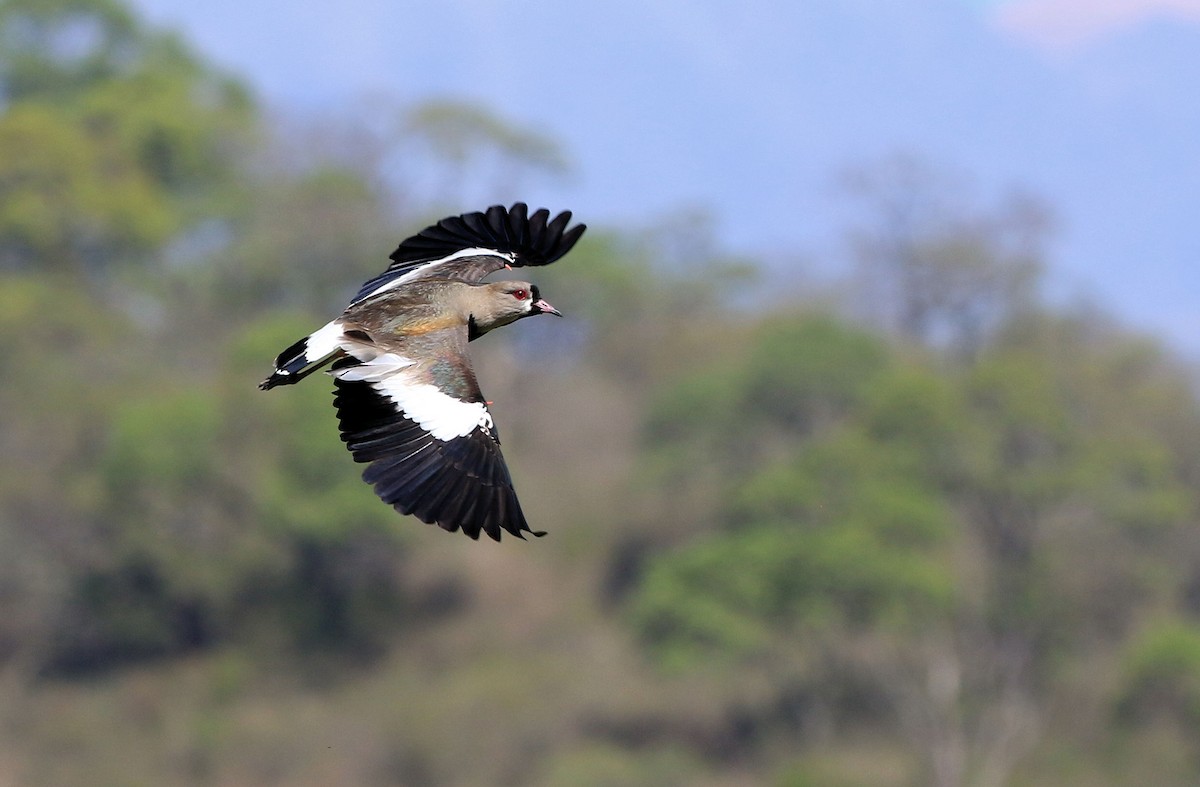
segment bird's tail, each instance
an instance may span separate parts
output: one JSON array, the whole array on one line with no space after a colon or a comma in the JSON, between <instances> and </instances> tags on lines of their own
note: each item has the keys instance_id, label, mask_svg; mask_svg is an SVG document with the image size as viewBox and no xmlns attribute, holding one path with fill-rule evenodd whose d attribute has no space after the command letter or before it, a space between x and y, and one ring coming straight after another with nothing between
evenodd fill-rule
<instances>
[{"instance_id":1,"label":"bird's tail","mask_svg":"<svg viewBox=\"0 0 1200 787\"><path fill-rule=\"evenodd\" d=\"M280 385L294 384L344 353L339 342L343 334L341 324L336 320L290 346L278 355L275 361L275 370L258 386L262 390L267 390Z\"/></svg>"}]
</instances>

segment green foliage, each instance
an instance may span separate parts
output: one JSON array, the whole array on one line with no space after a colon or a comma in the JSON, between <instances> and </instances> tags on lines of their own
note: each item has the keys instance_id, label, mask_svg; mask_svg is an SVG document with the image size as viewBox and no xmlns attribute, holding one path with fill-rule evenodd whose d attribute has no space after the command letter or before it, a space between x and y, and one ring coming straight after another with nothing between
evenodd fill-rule
<instances>
[{"instance_id":1,"label":"green foliage","mask_svg":"<svg viewBox=\"0 0 1200 787\"><path fill-rule=\"evenodd\" d=\"M172 37L143 29L121 4L105 0L4 1L0 11L0 92L6 101L0 123L0 262L5 267L33 267L95 276L145 258L196 219L196 207L222 186L231 170L235 145L247 127L249 102L237 84L207 68Z\"/></svg>"},{"instance_id":2,"label":"green foliage","mask_svg":"<svg viewBox=\"0 0 1200 787\"><path fill-rule=\"evenodd\" d=\"M1116 706L1119 718L1129 723L1165 716L1179 723L1193 736L1200 727L1200 628L1189 622L1169 620L1150 627L1127 646L1122 665L1122 688Z\"/></svg>"},{"instance_id":3,"label":"green foliage","mask_svg":"<svg viewBox=\"0 0 1200 787\"><path fill-rule=\"evenodd\" d=\"M132 375L134 366L121 350L136 352L136 339L126 320L106 309L74 282L26 275L0 274L0 333L7 338L0 356L0 410L11 415L5 419L0 442L0 500L15 514L12 519L28 530L18 540L48 548L64 535L64 519L71 521L95 503L94 463L96 458L96 435L119 393L109 379L110 375Z\"/></svg>"},{"instance_id":4,"label":"green foliage","mask_svg":"<svg viewBox=\"0 0 1200 787\"><path fill-rule=\"evenodd\" d=\"M732 533L707 539L654 560L632 605L632 624L668 666L676 668L711 657L752 655L782 646L803 649L804 642L836 638L837 632L872 627L917 626L948 607L953 597L953 576L947 556L937 548L949 534L949 517L940 500L922 485L904 459L888 456L888 449L853 435L842 435L806 447L793 459L766 468L737 491L732 515L743 524Z\"/></svg>"},{"instance_id":5,"label":"green foliage","mask_svg":"<svg viewBox=\"0 0 1200 787\"><path fill-rule=\"evenodd\" d=\"M685 260L671 260L675 235L701 235L706 227L699 219L685 219L683 226L636 233L618 233L592 226L571 253L568 265L554 265L537 271L536 279L546 297L566 314L569 321L555 328L556 345L544 339L539 353L558 350L562 362L572 363L586 346L589 364L620 382L629 390L645 392L712 357L739 328L727 319L723 304L740 290L748 290L751 278L744 265L729 261L704 246Z\"/></svg>"},{"instance_id":6,"label":"green foliage","mask_svg":"<svg viewBox=\"0 0 1200 787\"><path fill-rule=\"evenodd\" d=\"M124 151L110 149L77 126L63 122L61 113L43 105L18 105L0 116L0 193L6 195L0 204L0 259L9 264L33 259L44 260L50 269L67 270L84 268L91 253L115 249L137 254L164 242L176 227L176 218L149 180Z\"/></svg>"},{"instance_id":7,"label":"green foliage","mask_svg":"<svg viewBox=\"0 0 1200 787\"><path fill-rule=\"evenodd\" d=\"M847 521L840 529L762 528L740 534L715 537L654 563L631 610L633 625L669 670L701 664L714 657L720 660L779 654L780 649L799 655L808 643L828 641L842 631L914 623L947 603L950 589L944 566L920 556L902 558L859 524Z\"/></svg>"},{"instance_id":8,"label":"green foliage","mask_svg":"<svg viewBox=\"0 0 1200 787\"><path fill-rule=\"evenodd\" d=\"M97 468L100 549L70 586L66 614L76 624L55 634L48 657L50 669L78 670L233 641L280 639L304 646L371 652L394 627L392 620L405 601L398 568L403 556L397 516L373 498L340 443L327 396L316 390L255 391L243 363L253 355L258 373L276 349L293 341L301 321L282 319L253 326L229 355L238 372L230 387L190 386L173 391L161 385L149 394L132 394L111 411Z\"/></svg>"},{"instance_id":9,"label":"green foliage","mask_svg":"<svg viewBox=\"0 0 1200 787\"><path fill-rule=\"evenodd\" d=\"M77 105L69 108L74 124L86 130L112 158L120 156L156 190L160 199L167 198L185 224L216 210L219 204L210 198L214 190L227 188L248 124L249 99L236 83L209 71L174 42L165 41L140 69L124 78L100 83L81 97Z\"/></svg>"},{"instance_id":10,"label":"green foliage","mask_svg":"<svg viewBox=\"0 0 1200 787\"><path fill-rule=\"evenodd\" d=\"M718 665L782 665L831 694L867 675L892 709L906 718L933 718L960 737L955 745L929 732L929 747L961 745L957 768L990 768L968 731L992 722L983 708L1006 702L1015 680L1027 692L1054 679L1056 666L1102 641L1120 641L1140 604L1190 575L1165 545L1184 536L1196 514L1196 494L1187 482L1192 454L1171 432L1196 433L1196 400L1155 354L1119 339L1082 333L1068 321L1047 317L1005 333L968 363L935 364L825 318L770 322L713 364L666 386L651 405L647 426L654 466L679 494L662 512L675 541L651 555L627 609L632 628L660 667L700 675ZM1139 707L1140 689L1132 689L1120 707ZM934 673L955 676L948 689L932 682ZM952 767L932 753L926 768ZM1187 694L1176 670L1172 690ZM1023 653L1015 669L1008 653Z\"/></svg>"},{"instance_id":11,"label":"green foliage","mask_svg":"<svg viewBox=\"0 0 1200 787\"><path fill-rule=\"evenodd\" d=\"M891 452L898 457L906 454L914 472L921 472L933 485L956 478L962 442L970 439L971 422L963 393L953 378L935 373L916 364L902 364L894 366L874 381L864 396L861 413L862 427L871 439L886 444Z\"/></svg>"},{"instance_id":12,"label":"green foliage","mask_svg":"<svg viewBox=\"0 0 1200 787\"><path fill-rule=\"evenodd\" d=\"M878 339L843 326L828 317L768 321L737 358L670 386L652 407L649 427L659 453L677 473L696 473L698 443L720 437L720 452L707 455L729 482L718 524L731 531L655 558L632 605L632 625L666 663L676 668L715 655L741 657L876 626L915 626L947 607L952 598L953 576L943 545L952 532L950 512L926 466L944 449L936 440L907 440L908 435L932 436L949 431L955 417L951 408L915 407L915 423L895 424L919 396L935 395L934 405L951 401L934 375L899 368Z\"/></svg>"},{"instance_id":13,"label":"green foliage","mask_svg":"<svg viewBox=\"0 0 1200 787\"><path fill-rule=\"evenodd\" d=\"M195 286L201 307L250 315L264 309L283 307L308 310L314 315L337 313L354 292L353 283L379 271L396 242L397 231L391 226L379 190L358 173L332 163L322 163L302 172L267 172L240 194L234 215L216 227L218 254L202 246L192 267L180 272L180 279Z\"/></svg>"},{"instance_id":14,"label":"green foliage","mask_svg":"<svg viewBox=\"0 0 1200 787\"><path fill-rule=\"evenodd\" d=\"M712 462L721 476L739 480L755 470L764 458L788 452L796 443L835 425L860 404L874 378L885 370L890 360L880 339L824 316L769 319L755 330L748 344L662 388L651 403L644 435L655 467L666 480L693 474L702 463Z\"/></svg>"},{"instance_id":15,"label":"green foliage","mask_svg":"<svg viewBox=\"0 0 1200 787\"><path fill-rule=\"evenodd\" d=\"M895 548L932 546L947 535L951 523L936 489L922 480L922 458L851 432L842 432L800 447L795 456L766 466L733 494L729 514L732 522L759 523L786 526L796 523L840 529L847 519L866 522L886 544Z\"/></svg>"},{"instance_id":16,"label":"green foliage","mask_svg":"<svg viewBox=\"0 0 1200 787\"><path fill-rule=\"evenodd\" d=\"M742 371L744 385L738 406L762 428L778 429L799 437L814 433L824 425L837 421L859 402L871 381L887 365L887 352L877 338L864 332L850 329L829 318L819 317L800 321L768 320L759 329Z\"/></svg>"},{"instance_id":17,"label":"green foliage","mask_svg":"<svg viewBox=\"0 0 1200 787\"><path fill-rule=\"evenodd\" d=\"M115 515L126 515L130 513L155 529L170 521L175 502L185 503L192 490L203 490L220 482L212 474L220 465L216 462L221 421L216 402L202 392L187 391L165 396L160 393L150 400L132 399L114 413L109 430L109 444L102 470L111 495ZM162 510L156 511L156 504L174 501Z\"/></svg>"},{"instance_id":18,"label":"green foliage","mask_svg":"<svg viewBox=\"0 0 1200 787\"><path fill-rule=\"evenodd\" d=\"M118 77L128 64L130 54L140 49L143 44L136 20L124 5L114 0L6 0L0 7L0 39L3 43L4 56L0 61L0 87L7 104L33 97L68 100L97 82Z\"/></svg>"},{"instance_id":19,"label":"green foliage","mask_svg":"<svg viewBox=\"0 0 1200 787\"><path fill-rule=\"evenodd\" d=\"M318 543L339 541L357 533L396 531L396 514L367 493L359 476L362 468L349 461L332 411L332 386L322 374L308 380L306 385L265 393L255 390L230 388L230 418L246 427L237 438L240 461L257 467L250 492L259 525ZM284 316L250 325L232 350L235 367L243 372L235 378L239 383L263 374L263 361L312 328L304 321Z\"/></svg>"}]
</instances>

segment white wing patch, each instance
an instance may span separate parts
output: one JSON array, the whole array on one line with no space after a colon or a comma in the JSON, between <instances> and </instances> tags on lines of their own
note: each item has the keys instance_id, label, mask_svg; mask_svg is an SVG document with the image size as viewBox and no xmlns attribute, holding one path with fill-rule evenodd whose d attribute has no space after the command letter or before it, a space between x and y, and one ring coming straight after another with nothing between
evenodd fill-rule
<instances>
[{"instance_id":1,"label":"white wing patch","mask_svg":"<svg viewBox=\"0 0 1200 787\"><path fill-rule=\"evenodd\" d=\"M436 387L428 384L414 383L405 379L406 375L401 374L372 383L373 387L396 403L406 416L416 422L437 439L444 441L468 435L476 428L493 429L492 418L483 402L464 402L446 394Z\"/></svg>"},{"instance_id":2,"label":"white wing patch","mask_svg":"<svg viewBox=\"0 0 1200 787\"><path fill-rule=\"evenodd\" d=\"M512 252L503 252L492 249L476 247L461 250L421 265L415 269L397 278L387 282L359 298L354 302L359 302L394 288L415 278L419 275L426 275L429 269L462 258L476 256L492 256L500 258L511 264L516 262L516 254Z\"/></svg>"},{"instance_id":3,"label":"white wing patch","mask_svg":"<svg viewBox=\"0 0 1200 787\"><path fill-rule=\"evenodd\" d=\"M386 353L365 364L334 370L332 374L342 380L368 382L371 387L394 403L401 412L438 440L447 441L470 434L477 427L490 432L494 427L492 416L483 402L464 402L445 393L435 386L416 381L404 370L416 362L398 355Z\"/></svg>"},{"instance_id":4,"label":"white wing patch","mask_svg":"<svg viewBox=\"0 0 1200 787\"><path fill-rule=\"evenodd\" d=\"M334 320L311 334L307 339L305 353L308 359L313 360L325 357L342 347L341 340L343 336L343 326L339 320Z\"/></svg>"}]
</instances>

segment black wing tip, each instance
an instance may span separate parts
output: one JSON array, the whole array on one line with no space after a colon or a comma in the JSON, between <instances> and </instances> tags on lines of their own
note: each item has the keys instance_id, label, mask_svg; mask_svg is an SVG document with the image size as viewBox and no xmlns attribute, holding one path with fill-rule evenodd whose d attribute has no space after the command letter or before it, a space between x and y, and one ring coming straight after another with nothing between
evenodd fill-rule
<instances>
[{"instance_id":1,"label":"black wing tip","mask_svg":"<svg viewBox=\"0 0 1200 787\"><path fill-rule=\"evenodd\" d=\"M402 242L389 257L395 263L418 262L475 246L516 254L515 266L539 266L554 262L569 252L587 228L582 222L567 229L573 215L571 211L562 211L548 222L549 211L542 207L530 214L526 202L515 202L510 208L496 203L483 211L475 211L445 218Z\"/></svg>"},{"instance_id":2,"label":"black wing tip","mask_svg":"<svg viewBox=\"0 0 1200 787\"><path fill-rule=\"evenodd\" d=\"M476 523L462 523L455 521L448 521L432 517L427 518L417 511L407 511L400 505L392 505L397 512L406 515L411 515L426 524L434 526L451 533L460 531L467 537L474 541L481 541L481 536L485 535L495 542L502 542L504 533L527 542L526 533L538 539L546 536L548 531L536 531L529 528L522 515L519 521L511 522L482 524Z\"/></svg>"}]
</instances>

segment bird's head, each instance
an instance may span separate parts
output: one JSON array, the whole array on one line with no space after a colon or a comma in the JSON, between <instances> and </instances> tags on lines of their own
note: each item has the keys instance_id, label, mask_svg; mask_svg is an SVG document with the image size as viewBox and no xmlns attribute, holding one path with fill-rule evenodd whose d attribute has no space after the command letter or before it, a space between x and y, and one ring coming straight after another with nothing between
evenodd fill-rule
<instances>
[{"instance_id":1,"label":"bird's head","mask_svg":"<svg viewBox=\"0 0 1200 787\"><path fill-rule=\"evenodd\" d=\"M541 297L538 287L528 282L508 281L500 281L485 285L479 289L479 296L471 306L471 320L475 335L480 335L494 328L506 325L522 318L544 313L562 317L561 313Z\"/></svg>"}]
</instances>

